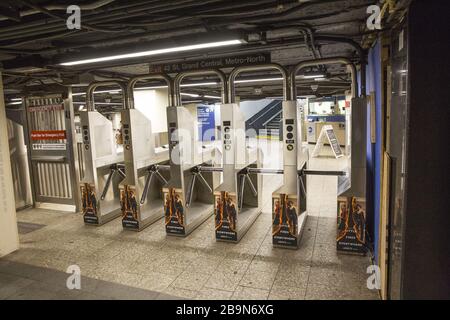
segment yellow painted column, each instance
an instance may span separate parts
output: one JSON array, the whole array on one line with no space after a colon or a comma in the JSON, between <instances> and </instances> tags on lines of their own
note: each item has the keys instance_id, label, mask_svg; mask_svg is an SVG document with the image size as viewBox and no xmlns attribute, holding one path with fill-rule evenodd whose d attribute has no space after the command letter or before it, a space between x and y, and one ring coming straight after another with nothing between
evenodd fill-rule
<instances>
[{"instance_id":1,"label":"yellow painted column","mask_svg":"<svg viewBox=\"0 0 450 320\"><path fill-rule=\"evenodd\" d=\"M0 258L18 249L19 247L19 242L15 204L10 158L7 129L5 105L4 98L2 76L0 72Z\"/></svg>"}]
</instances>

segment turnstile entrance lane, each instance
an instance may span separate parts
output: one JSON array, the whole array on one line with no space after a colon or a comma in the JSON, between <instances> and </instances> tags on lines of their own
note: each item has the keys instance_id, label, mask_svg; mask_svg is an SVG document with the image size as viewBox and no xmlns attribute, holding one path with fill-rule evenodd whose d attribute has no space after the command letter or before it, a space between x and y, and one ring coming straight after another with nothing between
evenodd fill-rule
<instances>
[{"instance_id":1,"label":"turnstile entrance lane","mask_svg":"<svg viewBox=\"0 0 450 320\"><path fill-rule=\"evenodd\" d=\"M119 184L125 177L123 160L124 162L123 152L116 144L112 122L95 109L94 94L95 89L103 86L119 86L122 90L123 106L125 109L125 99L126 89L124 84L119 81L103 81L91 83L87 88L86 99L87 111L80 111L80 118L83 142L84 164L84 175L80 182L82 205L82 212L85 223L91 225L101 225L121 215Z\"/></svg>"},{"instance_id":2,"label":"turnstile entrance lane","mask_svg":"<svg viewBox=\"0 0 450 320\"><path fill-rule=\"evenodd\" d=\"M161 119L149 119L138 110L134 108L134 87L139 81L162 80L168 85L168 103L172 106L172 79L163 74L150 75L138 76L130 80L127 86L127 108L122 111L122 133L124 148L125 178L120 185L120 199L122 214L122 225L124 229L139 231L163 217L163 201L162 188L166 185L170 175L168 170L160 166L168 164L169 156L168 146L155 146L155 138L152 129L152 121L166 121Z\"/></svg>"},{"instance_id":3,"label":"turnstile entrance lane","mask_svg":"<svg viewBox=\"0 0 450 320\"><path fill-rule=\"evenodd\" d=\"M225 76L220 70L201 70L178 74L174 83L175 106L167 107L167 118L169 135L170 169L171 176L167 185L164 189L164 206L166 231L168 235L186 236L213 214L214 206L214 200L212 192L218 183L219 174L214 172L201 173L194 169L199 166L215 166L216 147L214 142L206 144L201 141L197 141L195 132L198 130L196 110L190 110L182 105L180 87L181 82L185 77L198 75L213 74L220 78L222 86L222 102L226 101L226 81Z\"/></svg>"},{"instance_id":4,"label":"turnstile entrance lane","mask_svg":"<svg viewBox=\"0 0 450 320\"><path fill-rule=\"evenodd\" d=\"M277 65L273 66L282 73L284 90L283 91L282 114L282 130L283 164L283 185L272 193L272 240L274 246L297 249L302 236L303 229L306 223L307 213L307 208L306 185L307 187L306 175L296 173L307 169L309 155L307 148L303 146L301 124L301 119L297 105L296 93L292 95L288 87L289 81L295 85L295 75L289 77L283 67Z\"/></svg>"}]
</instances>

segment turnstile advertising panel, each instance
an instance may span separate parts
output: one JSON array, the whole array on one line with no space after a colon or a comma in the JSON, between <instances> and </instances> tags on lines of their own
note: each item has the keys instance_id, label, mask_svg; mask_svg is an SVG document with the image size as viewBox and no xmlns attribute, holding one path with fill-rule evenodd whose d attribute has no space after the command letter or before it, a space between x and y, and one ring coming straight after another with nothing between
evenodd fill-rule
<instances>
[{"instance_id":1,"label":"turnstile advertising panel","mask_svg":"<svg viewBox=\"0 0 450 320\"><path fill-rule=\"evenodd\" d=\"M85 183L80 185L80 190L82 202L82 214L86 223L94 224L98 224L98 205L97 196L95 190L95 185L93 184Z\"/></svg>"},{"instance_id":2,"label":"turnstile advertising panel","mask_svg":"<svg viewBox=\"0 0 450 320\"><path fill-rule=\"evenodd\" d=\"M133 186L125 185L121 191L121 201L122 221L122 225L126 228L139 229L138 212L138 205L136 197L136 188Z\"/></svg>"},{"instance_id":3,"label":"turnstile advertising panel","mask_svg":"<svg viewBox=\"0 0 450 320\"><path fill-rule=\"evenodd\" d=\"M364 198L350 197L338 197L338 203L337 214L338 228L336 244L339 251L343 251L347 253L364 254L366 253L366 240L365 236L366 230L366 206Z\"/></svg>"},{"instance_id":4,"label":"turnstile advertising panel","mask_svg":"<svg viewBox=\"0 0 450 320\"><path fill-rule=\"evenodd\" d=\"M273 218L272 228L273 244L283 246L291 246L296 247L298 242L298 218L299 212L298 207L297 195L277 194L272 195L272 220Z\"/></svg>"},{"instance_id":5,"label":"turnstile advertising panel","mask_svg":"<svg viewBox=\"0 0 450 320\"><path fill-rule=\"evenodd\" d=\"M183 190L174 188L163 188L165 202L164 203L165 225L166 231L167 233L174 234L185 235L184 216L184 203Z\"/></svg>"},{"instance_id":6,"label":"turnstile advertising panel","mask_svg":"<svg viewBox=\"0 0 450 320\"><path fill-rule=\"evenodd\" d=\"M216 191L214 194L215 198L215 229L216 239L237 241L238 239L236 227L237 213L237 198L236 193L231 192L219 191L221 192Z\"/></svg>"}]
</instances>

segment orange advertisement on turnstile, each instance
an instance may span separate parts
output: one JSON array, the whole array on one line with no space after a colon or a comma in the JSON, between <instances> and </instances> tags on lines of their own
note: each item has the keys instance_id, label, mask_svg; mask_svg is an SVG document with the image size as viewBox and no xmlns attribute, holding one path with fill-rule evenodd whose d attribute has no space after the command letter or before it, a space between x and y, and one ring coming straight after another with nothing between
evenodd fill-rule
<instances>
[{"instance_id":1,"label":"orange advertisement on turnstile","mask_svg":"<svg viewBox=\"0 0 450 320\"><path fill-rule=\"evenodd\" d=\"M128 228L139 229L138 210L138 201L136 198L136 189L134 186L126 185L120 188L120 202L122 214L122 224L124 228Z\"/></svg>"},{"instance_id":2,"label":"orange advertisement on turnstile","mask_svg":"<svg viewBox=\"0 0 450 320\"><path fill-rule=\"evenodd\" d=\"M277 194L272 196L272 229L273 243L277 245L297 247L298 227L298 217L299 213L297 199L297 195Z\"/></svg>"},{"instance_id":3,"label":"orange advertisement on turnstile","mask_svg":"<svg viewBox=\"0 0 450 320\"><path fill-rule=\"evenodd\" d=\"M82 202L82 212L85 223L92 224L98 224L98 218L97 213L98 207L98 203L95 190L95 185L88 183L84 183L80 185L81 198Z\"/></svg>"},{"instance_id":4,"label":"orange advertisement on turnstile","mask_svg":"<svg viewBox=\"0 0 450 320\"><path fill-rule=\"evenodd\" d=\"M235 193L228 192L224 191L217 191L214 193L215 201L214 211L215 215L215 227L216 239L227 240L232 240L237 241L236 222L237 224L237 198Z\"/></svg>"},{"instance_id":5,"label":"orange advertisement on turnstile","mask_svg":"<svg viewBox=\"0 0 450 320\"><path fill-rule=\"evenodd\" d=\"M184 235L185 233L184 218L185 220L184 211L184 198L183 194L182 189L170 188L163 188L164 198L164 208L165 222L166 232L176 234Z\"/></svg>"}]
</instances>

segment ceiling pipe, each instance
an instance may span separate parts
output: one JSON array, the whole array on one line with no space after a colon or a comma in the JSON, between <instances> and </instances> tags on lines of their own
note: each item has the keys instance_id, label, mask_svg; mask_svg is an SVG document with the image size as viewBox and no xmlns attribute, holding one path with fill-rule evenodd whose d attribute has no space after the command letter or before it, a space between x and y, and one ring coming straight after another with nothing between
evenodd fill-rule
<instances>
[{"instance_id":1,"label":"ceiling pipe","mask_svg":"<svg viewBox=\"0 0 450 320\"><path fill-rule=\"evenodd\" d=\"M148 16L146 12L150 11L154 14L161 14L165 12L170 12L174 10L186 10L200 5L195 4L190 0L183 0L176 3L167 4L167 2L157 4L151 3L152 4L145 3L137 5L129 4L116 8L104 13L87 14L83 15L83 21L89 23L107 22L124 19L125 18L134 18L137 16ZM27 32L38 31L38 30L48 32L60 30L66 26L61 24L57 18L52 18L49 22L48 19L43 19L22 24L2 27L0 31L0 37L3 36L13 34L26 34ZM202 6L211 2L217 2L221 0L206 0L202 2Z\"/></svg>"},{"instance_id":2,"label":"ceiling pipe","mask_svg":"<svg viewBox=\"0 0 450 320\"><path fill-rule=\"evenodd\" d=\"M352 80L351 87L352 97L354 98L358 96L357 77L356 71L356 67L348 58L342 57L336 57L332 58L328 58L311 60L301 62L295 66L291 72L290 76L291 94L292 98L297 96L296 83L296 76L299 71L304 68L312 66L325 65L336 64L341 63L339 64L344 64L350 67Z\"/></svg>"},{"instance_id":3,"label":"ceiling pipe","mask_svg":"<svg viewBox=\"0 0 450 320\"><path fill-rule=\"evenodd\" d=\"M103 24L107 22L124 19L125 18L132 18L136 15L134 13L141 15L147 10L152 10L152 13L157 13L170 12L176 9L186 10L194 7L192 6L183 5L183 1L182 4L177 6L172 5L165 8L159 9L157 5L147 5L147 7L126 9L127 15L123 16L124 9L116 14L109 12L105 14L100 14L90 17L84 17L84 22L93 22L95 23L100 22ZM321 4L317 2L306 2L282 12L264 16L279 17L283 17L284 15L288 15L301 9L314 5ZM33 25L29 30L24 30L21 32L36 32L41 29L45 30L46 32L50 32L54 30L60 30L61 25L57 23L46 23L42 26ZM214 26L224 26L241 21L229 19L225 22L217 21L208 21L209 25ZM4 38L8 33L10 27L3 27L0 31L0 37L1 39L1 34ZM245 17L247 23L251 19L263 17L262 16ZM337 2L343 0L325 0L325 2ZM204 27L204 23L196 24L197 28L199 26ZM251 15L255 11L248 11L247 14ZM197 14L197 18L201 18L201 12ZM218 2L215 0L205 1L208 2ZM170 23L171 19L165 21L166 23ZM14 33L16 37L18 33L15 31ZM204 0L201 5L205 6ZM261 1L265 6L265 1ZM141 33L139 37L144 36ZM114 17L118 15L120 17ZM237 19L241 19L239 16ZM153 34L158 31L154 31Z\"/></svg>"},{"instance_id":4,"label":"ceiling pipe","mask_svg":"<svg viewBox=\"0 0 450 320\"><path fill-rule=\"evenodd\" d=\"M81 10L94 10L106 5L115 1L116 0L99 0L89 3L85 4L81 4L77 5L79 6ZM42 7L46 9L50 11L54 10L64 10L64 12L67 8L67 5L55 4L49 4ZM19 17L23 17L40 13L40 11L35 9L27 9L29 10L24 10L19 12ZM9 20L9 19L4 17L0 17L0 21Z\"/></svg>"}]
</instances>

